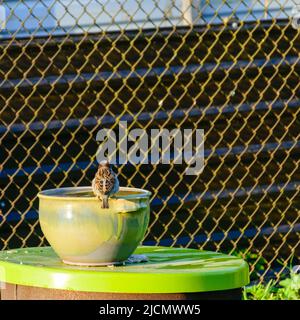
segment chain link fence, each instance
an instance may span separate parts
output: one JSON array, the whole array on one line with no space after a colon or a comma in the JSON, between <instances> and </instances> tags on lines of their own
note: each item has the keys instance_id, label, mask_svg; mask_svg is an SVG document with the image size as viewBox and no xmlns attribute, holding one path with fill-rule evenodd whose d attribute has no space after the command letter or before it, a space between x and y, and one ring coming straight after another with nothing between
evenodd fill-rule
<instances>
[{"instance_id":1,"label":"chain link fence","mask_svg":"<svg viewBox=\"0 0 300 320\"><path fill-rule=\"evenodd\" d=\"M65 186L90 185L96 169L97 131L101 128L116 129L121 121L127 120L129 128L162 129L182 128L205 129L205 169L199 176L184 175L185 166L173 162L169 165L129 164L116 166L122 185L146 188L153 193L151 205L151 222L144 244L192 247L240 254L249 259L253 278L279 277L292 262L297 264L300 251L299 181L300 37L298 1L261 1L113 0L47 0L39 1L2 1L0 9L0 164L1 209L0 224L0 249L48 245L38 225L38 205L37 194L40 190Z\"/></svg>"}]
</instances>

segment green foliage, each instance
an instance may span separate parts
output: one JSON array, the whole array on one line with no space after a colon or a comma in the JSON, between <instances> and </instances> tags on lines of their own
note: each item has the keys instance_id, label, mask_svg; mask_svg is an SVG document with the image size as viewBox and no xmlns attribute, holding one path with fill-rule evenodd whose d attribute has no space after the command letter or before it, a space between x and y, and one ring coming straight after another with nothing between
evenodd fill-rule
<instances>
[{"instance_id":1,"label":"green foliage","mask_svg":"<svg viewBox=\"0 0 300 320\"><path fill-rule=\"evenodd\" d=\"M258 284L250 287L245 288L243 296L244 300L276 300L275 284L274 280L270 280L266 285L262 284Z\"/></svg>"},{"instance_id":2,"label":"green foliage","mask_svg":"<svg viewBox=\"0 0 300 320\"><path fill-rule=\"evenodd\" d=\"M282 300L299 300L300 298L300 274L297 274L293 272L291 272L290 277L280 281L279 285L282 287L278 289L278 290L277 294L279 299Z\"/></svg>"},{"instance_id":3,"label":"green foliage","mask_svg":"<svg viewBox=\"0 0 300 320\"><path fill-rule=\"evenodd\" d=\"M289 266L289 276L284 279L278 282L274 280L271 280L265 284L258 284L251 286L245 288L243 295L244 300L300 300L300 274L293 271L292 266L293 258L291 258ZM241 250L237 251L233 251L232 255L238 256L247 261L247 262L253 269L251 278L252 280L256 279L265 270L268 264L267 260L256 253L250 252L246 250ZM277 263L281 264L285 268L287 263L283 260L277 260Z\"/></svg>"},{"instance_id":4,"label":"green foliage","mask_svg":"<svg viewBox=\"0 0 300 320\"><path fill-rule=\"evenodd\" d=\"M291 271L289 277L279 282L279 287L273 279L266 284L259 284L249 287L245 288L244 293L244 300L300 300L300 274L296 274L295 272Z\"/></svg>"}]
</instances>

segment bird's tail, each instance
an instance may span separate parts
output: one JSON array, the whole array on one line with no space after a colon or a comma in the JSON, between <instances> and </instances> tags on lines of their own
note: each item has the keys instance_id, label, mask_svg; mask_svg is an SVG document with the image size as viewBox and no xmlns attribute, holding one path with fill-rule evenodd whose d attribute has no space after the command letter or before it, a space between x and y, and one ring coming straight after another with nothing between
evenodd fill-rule
<instances>
[{"instance_id":1,"label":"bird's tail","mask_svg":"<svg viewBox=\"0 0 300 320\"><path fill-rule=\"evenodd\" d=\"M109 208L108 201L108 196L103 196L102 199L102 208Z\"/></svg>"}]
</instances>

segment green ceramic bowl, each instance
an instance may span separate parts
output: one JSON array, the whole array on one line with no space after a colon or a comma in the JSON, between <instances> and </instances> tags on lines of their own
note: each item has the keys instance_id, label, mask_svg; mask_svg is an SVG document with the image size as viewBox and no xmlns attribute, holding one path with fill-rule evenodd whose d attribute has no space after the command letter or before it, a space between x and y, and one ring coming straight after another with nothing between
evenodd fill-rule
<instances>
[{"instance_id":1,"label":"green ceramic bowl","mask_svg":"<svg viewBox=\"0 0 300 320\"><path fill-rule=\"evenodd\" d=\"M103 265L119 263L126 260L134 251L143 239L147 229L149 221L150 210L149 203L150 192L142 189L130 188L121 187L118 193L109 199L109 209L102 209L100 201L93 195L91 187L75 187L73 188L65 188L46 190L39 193L39 219L42 230L46 238L52 247L64 262L68 264L87 265Z\"/></svg>"}]
</instances>

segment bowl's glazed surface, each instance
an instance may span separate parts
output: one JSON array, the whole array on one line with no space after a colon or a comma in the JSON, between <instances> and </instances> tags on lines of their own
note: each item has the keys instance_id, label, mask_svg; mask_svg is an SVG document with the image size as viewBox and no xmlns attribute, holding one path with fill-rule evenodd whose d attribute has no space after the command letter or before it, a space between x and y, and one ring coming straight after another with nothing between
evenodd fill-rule
<instances>
[{"instance_id":1,"label":"bowl's glazed surface","mask_svg":"<svg viewBox=\"0 0 300 320\"><path fill-rule=\"evenodd\" d=\"M130 188L121 187L118 193L109 199L109 209L102 209L100 201L93 195L91 187L77 187L71 188L52 189L40 192L38 195L40 201L39 206L39 219L42 230L47 240L55 251L65 263L84 265L97 265L118 263L124 261L133 253L144 237L148 226L150 213L149 202L150 192L142 189Z\"/></svg>"}]
</instances>

